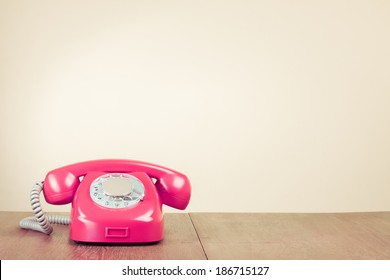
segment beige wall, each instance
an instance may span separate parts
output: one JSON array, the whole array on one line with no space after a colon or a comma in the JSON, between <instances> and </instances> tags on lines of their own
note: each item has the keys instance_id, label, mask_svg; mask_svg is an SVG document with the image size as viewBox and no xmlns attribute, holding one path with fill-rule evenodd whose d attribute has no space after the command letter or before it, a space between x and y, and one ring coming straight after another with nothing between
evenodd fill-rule
<instances>
[{"instance_id":1,"label":"beige wall","mask_svg":"<svg viewBox=\"0 0 390 280\"><path fill-rule=\"evenodd\" d=\"M28 194L33 183L44 178L47 171L73 162L102 158L128 158L158 163L181 171L190 177L193 187L193 196L188 211L255 211L270 212L367 211L390 210L390 5L388 1L124 1L10 1L0 1L0 167L1 173L0 210L29 210ZM62 211L70 208L47 205L44 209Z\"/></svg>"}]
</instances>

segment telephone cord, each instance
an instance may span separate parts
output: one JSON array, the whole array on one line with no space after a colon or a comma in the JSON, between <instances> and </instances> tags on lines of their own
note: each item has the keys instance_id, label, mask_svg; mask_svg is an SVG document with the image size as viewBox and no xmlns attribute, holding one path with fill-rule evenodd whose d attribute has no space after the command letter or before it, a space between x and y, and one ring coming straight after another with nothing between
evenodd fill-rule
<instances>
[{"instance_id":1,"label":"telephone cord","mask_svg":"<svg viewBox=\"0 0 390 280\"><path fill-rule=\"evenodd\" d=\"M35 216L27 217L20 221L20 227L25 229L29 229L41 232L49 235L53 232L52 224L61 224L66 225L70 224L70 218L66 216L60 216L56 215L50 216L46 216L43 211L41 207L40 198L40 194L43 189L43 182L37 182L33 187L30 194L30 200L33 212L34 212Z\"/></svg>"}]
</instances>

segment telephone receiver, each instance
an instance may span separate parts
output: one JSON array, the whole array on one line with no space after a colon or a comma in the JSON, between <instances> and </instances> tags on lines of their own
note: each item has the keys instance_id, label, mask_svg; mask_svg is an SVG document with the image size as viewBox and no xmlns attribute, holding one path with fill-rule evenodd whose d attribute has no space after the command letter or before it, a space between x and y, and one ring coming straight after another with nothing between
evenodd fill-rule
<instances>
[{"instance_id":1,"label":"telephone receiver","mask_svg":"<svg viewBox=\"0 0 390 280\"><path fill-rule=\"evenodd\" d=\"M26 218L20 222L21 228L34 229L49 234L53 231L50 223L70 224L70 238L75 241L83 242L128 243L142 243L159 241L163 239L163 215L162 208L163 204L183 211L189 203L191 194L191 186L187 177L183 174L168 168L146 162L122 159L118 160L110 160L95 160L77 163L58 168L48 172L43 183L37 183L31 192L31 202L35 217ZM72 208L70 218L66 218L59 216L45 216L40 206L39 196L42 190L47 203L58 205L72 203Z\"/></svg>"}]
</instances>

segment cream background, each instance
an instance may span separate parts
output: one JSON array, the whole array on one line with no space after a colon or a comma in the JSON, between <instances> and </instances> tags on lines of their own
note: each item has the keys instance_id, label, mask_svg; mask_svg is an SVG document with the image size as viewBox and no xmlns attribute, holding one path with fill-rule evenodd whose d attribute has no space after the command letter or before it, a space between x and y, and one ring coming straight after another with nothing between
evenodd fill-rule
<instances>
[{"instance_id":1,"label":"cream background","mask_svg":"<svg viewBox=\"0 0 390 280\"><path fill-rule=\"evenodd\" d=\"M44 178L47 171L74 162L103 158L128 158L152 162L176 169L188 175L192 182L193 194L188 211L332 212L337 211L390 211L390 5L388 1L113 1L10 1L0 1L0 167L1 173L0 210L29 211L29 192L33 183ZM69 210L69 206L46 205L44 210L53 211Z\"/></svg>"}]
</instances>

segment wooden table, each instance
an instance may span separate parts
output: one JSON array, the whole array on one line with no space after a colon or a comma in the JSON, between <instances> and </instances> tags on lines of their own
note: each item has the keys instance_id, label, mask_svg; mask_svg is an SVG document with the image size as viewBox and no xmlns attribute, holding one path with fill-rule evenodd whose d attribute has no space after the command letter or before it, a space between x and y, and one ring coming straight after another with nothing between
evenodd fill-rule
<instances>
[{"instance_id":1,"label":"wooden table","mask_svg":"<svg viewBox=\"0 0 390 280\"><path fill-rule=\"evenodd\" d=\"M0 212L0 259L185 259L280 259L284 260L295 259L390 259L390 212L357 213L307 214L245 213L165 213L165 239L157 244L147 245L92 245L76 243L68 239L68 226L54 225L54 232L49 236L29 230L20 229L18 225L20 219L31 214L20 212Z\"/></svg>"}]
</instances>

